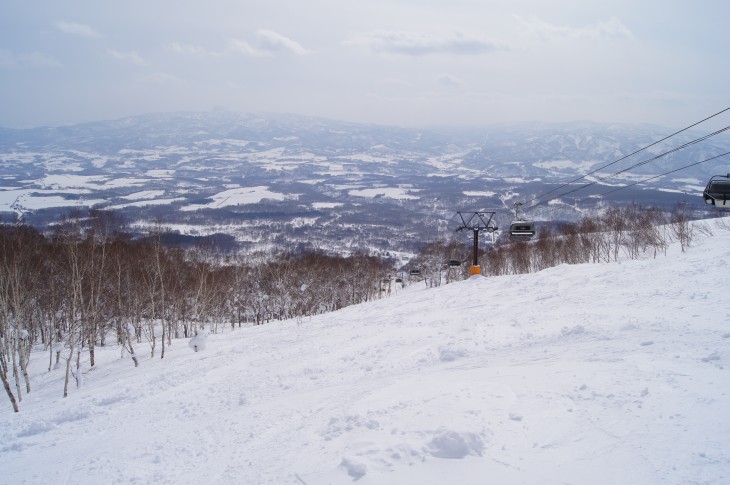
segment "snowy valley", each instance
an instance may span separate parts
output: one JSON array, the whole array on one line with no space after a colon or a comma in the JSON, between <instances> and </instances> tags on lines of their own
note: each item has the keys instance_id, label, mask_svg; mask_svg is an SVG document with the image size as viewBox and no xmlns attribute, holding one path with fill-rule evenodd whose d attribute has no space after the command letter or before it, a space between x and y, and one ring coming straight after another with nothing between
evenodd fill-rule
<instances>
[{"instance_id":1,"label":"snowy valley","mask_svg":"<svg viewBox=\"0 0 730 485\"><path fill-rule=\"evenodd\" d=\"M18 130L0 129L0 219L7 221L21 220L43 229L74 208L112 210L126 218L132 230L145 234L158 222L170 231L190 238L224 234L241 250L314 249L343 253L366 251L383 254L402 251L413 252L424 242L453 233L456 210L497 209L498 225L509 224L515 201L525 202L569 180L614 161L669 134L672 130L655 126L588 123L498 125L457 130L411 129L352 123L291 115L241 114L224 111L155 114L70 126ZM551 202L550 214L536 214L538 221L572 220L606 205L635 203L671 209L679 201L704 211L700 194L710 175L727 173L726 161L719 159L646 184L609 194L614 188L729 151L730 141L726 135L717 136L612 178L607 176L642 160L647 160L706 134L706 130L685 133L585 179L597 182L594 186Z\"/></svg>"}]
</instances>

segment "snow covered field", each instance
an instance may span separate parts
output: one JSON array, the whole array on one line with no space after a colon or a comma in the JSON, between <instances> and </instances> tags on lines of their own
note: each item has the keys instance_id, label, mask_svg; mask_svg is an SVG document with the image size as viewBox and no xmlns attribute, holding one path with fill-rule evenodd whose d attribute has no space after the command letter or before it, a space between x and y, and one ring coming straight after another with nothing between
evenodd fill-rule
<instances>
[{"instance_id":1,"label":"snow covered field","mask_svg":"<svg viewBox=\"0 0 730 485\"><path fill-rule=\"evenodd\" d=\"M485 483L596 484L730 483L730 314L725 283L730 272L730 230L715 227L713 236L698 238L685 254L673 245L667 257L607 264L561 266L530 275L473 279L430 290L418 284L388 298L298 322L280 322L208 336L206 349L195 354L184 340L175 341L163 360L145 357L137 369L116 347L98 351L96 368L86 368L83 386L62 400L62 371L47 372L48 354L34 354L31 363L33 393L24 397L19 414L13 414L5 398L0 409L0 482L43 484L153 483L270 484L481 484Z\"/></svg>"}]
</instances>

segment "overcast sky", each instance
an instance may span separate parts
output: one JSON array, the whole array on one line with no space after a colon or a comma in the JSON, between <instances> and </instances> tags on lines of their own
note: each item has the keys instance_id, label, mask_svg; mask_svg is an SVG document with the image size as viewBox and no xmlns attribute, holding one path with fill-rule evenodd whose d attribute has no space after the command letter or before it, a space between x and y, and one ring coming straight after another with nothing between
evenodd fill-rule
<instances>
[{"instance_id":1,"label":"overcast sky","mask_svg":"<svg viewBox=\"0 0 730 485\"><path fill-rule=\"evenodd\" d=\"M211 109L216 106L242 112L290 112L344 120L405 126L577 120L656 123L670 127L681 127L730 106L730 2L706 0L549 1L539 0L242 0L134 0L116 1L0 0L0 127L23 127L118 118L150 112Z\"/></svg>"}]
</instances>

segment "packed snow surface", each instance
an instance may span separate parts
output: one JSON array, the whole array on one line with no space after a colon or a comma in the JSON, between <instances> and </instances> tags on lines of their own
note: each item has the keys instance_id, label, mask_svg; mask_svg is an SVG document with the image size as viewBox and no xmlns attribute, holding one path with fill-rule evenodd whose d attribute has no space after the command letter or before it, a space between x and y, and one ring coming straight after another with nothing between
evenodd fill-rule
<instances>
[{"instance_id":1,"label":"packed snow surface","mask_svg":"<svg viewBox=\"0 0 730 485\"><path fill-rule=\"evenodd\" d=\"M196 204L183 207L182 209L186 211L190 211L208 208L217 208L242 204L255 204L260 202L264 199L279 200L284 200L288 198L296 198L296 195L287 195L269 191L267 186L258 186L254 187L243 187L233 188L216 194L210 197L213 201L207 204Z\"/></svg>"},{"instance_id":2,"label":"packed snow surface","mask_svg":"<svg viewBox=\"0 0 730 485\"><path fill-rule=\"evenodd\" d=\"M62 398L63 371L48 371L48 353L34 353L31 362L33 392L22 399L21 412L13 415L9 402L0 407L0 482L44 484L152 483L269 484L481 484L485 483L596 484L730 483L730 316L725 283L730 272L730 231L716 227L712 236L699 237L685 253L673 245L666 256L616 263L560 266L534 274L472 279L430 290L422 282L383 299L305 320L278 322L208 335L203 349L194 352L185 340L175 340L162 360L144 355L138 368L116 348L99 349L93 370L86 364L82 387ZM138 355L146 351L145 342L136 345Z\"/></svg>"},{"instance_id":3,"label":"packed snow surface","mask_svg":"<svg viewBox=\"0 0 730 485\"><path fill-rule=\"evenodd\" d=\"M371 188L359 190L350 190L348 195L352 196L372 198L380 196L393 199L408 200L416 200L420 198L410 194L410 189L399 187L383 187L381 188Z\"/></svg>"}]
</instances>

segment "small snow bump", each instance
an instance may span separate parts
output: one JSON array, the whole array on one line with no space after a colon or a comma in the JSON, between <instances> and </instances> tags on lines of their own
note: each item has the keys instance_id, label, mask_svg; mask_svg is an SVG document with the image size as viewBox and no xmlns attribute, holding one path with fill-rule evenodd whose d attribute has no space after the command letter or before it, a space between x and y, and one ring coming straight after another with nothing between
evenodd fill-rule
<instances>
[{"instance_id":1,"label":"small snow bump","mask_svg":"<svg viewBox=\"0 0 730 485\"><path fill-rule=\"evenodd\" d=\"M196 352L201 351L206 349L207 344L207 340L208 334L204 331L200 331L193 337L192 337L188 343L188 346Z\"/></svg>"},{"instance_id":2,"label":"small snow bump","mask_svg":"<svg viewBox=\"0 0 730 485\"><path fill-rule=\"evenodd\" d=\"M721 359L720 354L716 351L711 354L701 359L702 362L708 362L717 361Z\"/></svg>"},{"instance_id":3,"label":"small snow bump","mask_svg":"<svg viewBox=\"0 0 730 485\"><path fill-rule=\"evenodd\" d=\"M454 361L460 358L467 356L468 354L466 350L462 348L450 347L443 347L439 349L439 360L443 362L449 362Z\"/></svg>"},{"instance_id":4,"label":"small snow bump","mask_svg":"<svg viewBox=\"0 0 730 485\"><path fill-rule=\"evenodd\" d=\"M340 466L344 467L347 472L349 476L356 480L361 478L366 475L367 471L367 467L363 464L352 460L351 459L343 458Z\"/></svg>"},{"instance_id":5,"label":"small snow bump","mask_svg":"<svg viewBox=\"0 0 730 485\"><path fill-rule=\"evenodd\" d=\"M581 325L575 325L577 326L569 327L563 327L561 330L561 334L564 336L579 335L585 333L585 328Z\"/></svg>"},{"instance_id":6,"label":"small snow bump","mask_svg":"<svg viewBox=\"0 0 730 485\"><path fill-rule=\"evenodd\" d=\"M643 341L642 343L641 341L641 346L649 346L654 344L654 341Z\"/></svg>"},{"instance_id":7,"label":"small snow bump","mask_svg":"<svg viewBox=\"0 0 730 485\"><path fill-rule=\"evenodd\" d=\"M522 421L523 417L522 415L517 414L513 413L509 413L509 419L515 421Z\"/></svg>"},{"instance_id":8,"label":"small snow bump","mask_svg":"<svg viewBox=\"0 0 730 485\"><path fill-rule=\"evenodd\" d=\"M33 436L44 433L53 429L56 427L54 423L44 422L46 421L36 421L31 423L23 429L16 435L19 437L24 437Z\"/></svg>"},{"instance_id":9,"label":"small snow bump","mask_svg":"<svg viewBox=\"0 0 730 485\"><path fill-rule=\"evenodd\" d=\"M481 456L484 449L484 444L482 440L478 435L468 432L461 433L454 431L443 431L433 438L428 446L428 453L437 458L454 459L461 459L469 455Z\"/></svg>"}]
</instances>

